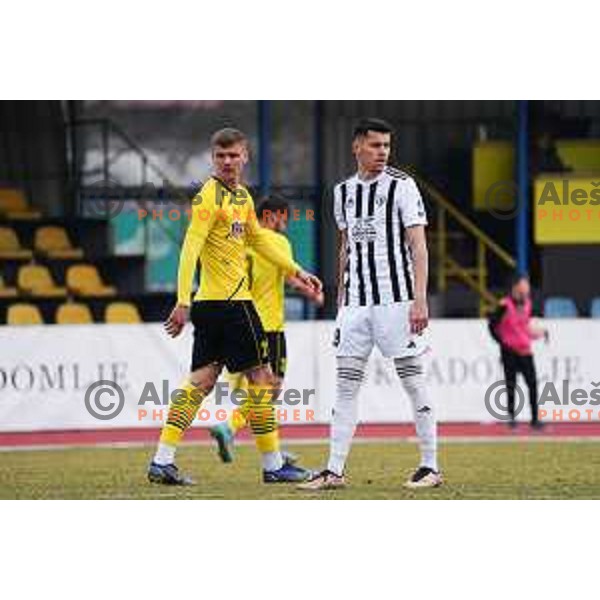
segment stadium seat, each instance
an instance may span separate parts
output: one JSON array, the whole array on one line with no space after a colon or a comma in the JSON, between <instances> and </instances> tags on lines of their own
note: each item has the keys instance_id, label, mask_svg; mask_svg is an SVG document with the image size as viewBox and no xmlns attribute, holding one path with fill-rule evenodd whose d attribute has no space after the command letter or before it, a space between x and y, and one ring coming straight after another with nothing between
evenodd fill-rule
<instances>
[{"instance_id":1,"label":"stadium seat","mask_svg":"<svg viewBox=\"0 0 600 600\"><path fill-rule=\"evenodd\" d=\"M0 189L0 213L10 219L36 219L41 217L41 213L39 211L32 209L28 206L26 198L22 191L14 189L6 188L4 189Z\"/></svg>"},{"instance_id":2,"label":"stadium seat","mask_svg":"<svg viewBox=\"0 0 600 600\"><path fill-rule=\"evenodd\" d=\"M593 318L600 318L600 297L597 297L592 300L590 311L590 316Z\"/></svg>"},{"instance_id":3,"label":"stadium seat","mask_svg":"<svg viewBox=\"0 0 600 600\"><path fill-rule=\"evenodd\" d=\"M563 297L550 297L545 300L544 307L544 316L550 318L574 318L578 317L578 311L575 303L571 298Z\"/></svg>"},{"instance_id":4,"label":"stadium seat","mask_svg":"<svg viewBox=\"0 0 600 600\"><path fill-rule=\"evenodd\" d=\"M5 259L30 259L33 255L32 251L22 247L15 231L9 227L0 227L0 258Z\"/></svg>"},{"instance_id":5,"label":"stadium seat","mask_svg":"<svg viewBox=\"0 0 600 600\"><path fill-rule=\"evenodd\" d=\"M71 242L64 228L56 226L45 226L40 228L36 231L34 244L35 250L44 254L51 258L62 259L81 259L83 256L83 250L72 246Z\"/></svg>"},{"instance_id":6,"label":"stadium seat","mask_svg":"<svg viewBox=\"0 0 600 600\"><path fill-rule=\"evenodd\" d=\"M21 267L18 274L17 285L23 291L34 296L43 297L65 297L67 293L67 288L56 286L51 274L47 267L40 265L26 265Z\"/></svg>"},{"instance_id":7,"label":"stadium seat","mask_svg":"<svg viewBox=\"0 0 600 600\"><path fill-rule=\"evenodd\" d=\"M84 265L75 265L70 267L67 272L67 287L73 292L82 296L98 296L107 297L116 295L116 288L104 284L95 266L82 264Z\"/></svg>"},{"instance_id":8,"label":"stadium seat","mask_svg":"<svg viewBox=\"0 0 600 600\"><path fill-rule=\"evenodd\" d=\"M113 302L106 307L105 314L105 323L138 323L142 322L139 312L136 306L133 304L125 302Z\"/></svg>"},{"instance_id":9,"label":"stadium seat","mask_svg":"<svg viewBox=\"0 0 600 600\"><path fill-rule=\"evenodd\" d=\"M21 303L19 304L14 304L9 307L7 313L7 323L10 325L32 325L43 324L43 318L37 306L29 304Z\"/></svg>"},{"instance_id":10,"label":"stadium seat","mask_svg":"<svg viewBox=\"0 0 600 600\"><path fill-rule=\"evenodd\" d=\"M18 290L13 287L9 287L5 286L4 278L0 275L0 298L13 298L18 296Z\"/></svg>"},{"instance_id":11,"label":"stadium seat","mask_svg":"<svg viewBox=\"0 0 600 600\"><path fill-rule=\"evenodd\" d=\"M62 325L67 324L86 324L93 323L93 316L88 306L80 303L65 303L58 307L55 318L55 322Z\"/></svg>"}]
</instances>

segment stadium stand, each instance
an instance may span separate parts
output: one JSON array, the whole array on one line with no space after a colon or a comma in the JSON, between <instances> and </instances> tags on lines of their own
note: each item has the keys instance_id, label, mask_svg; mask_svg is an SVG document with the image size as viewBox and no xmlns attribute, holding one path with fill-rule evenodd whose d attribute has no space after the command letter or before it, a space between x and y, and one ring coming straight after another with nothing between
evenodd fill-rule
<instances>
[{"instance_id":1,"label":"stadium stand","mask_svg":"<svg viewBox=\"0 0 600 600\"><path fill-rule=\"evenodd\" d=\"M57 310L55 319L55 323L60 325L71 324L89 324L94 322L92 314L88 306L84 304L72 302L60 305Z\"/></svg>"},{"instance_id":2,"label":"stadium stand","mask_svg":"<svg viewBox=\"0 0 600 600\"><path fill-rule=\"evenodd\" d=\"M24 193L20 190L7 188L9 189L0 189L0 214L9 219L38 219L42 216L40 211L33 209L29 206Z\"/></svg>"},{"instance_id":3,"label":"stadium stand","mask_svg":"<svg viewBox=\"0 0 600 600\"><path fill-rule=\"evenodd\" d=\"M16 233L11 227L0 227L0 259L31 259L34 254L31 250L22 247Z\"/></svg>"},{"instance_id":4,"label":"stadium stand","mask_svg":"<svg viewBox=\"0 0 600 600\"><path fill-rule=\"evenodd\" d=\"M95 266L86 264L69 266L66 280L67 286L70 291L81 296L89 296L104 297L117 295L115 286L105 285Z\"/></svg>"},{"instance_id":5,"label":"stadium stand","mask_svg":"<svg viewBox=\"0 0 600 600\"><path fill-rule=\"evenodd\" d=\"M545 300L544 305L544 316L548 318L575 318L579 316L576 304L571 298L563 297L550 297Z\"/></svg>"},{"instance_id":6,"label":"stadium stand","mask_svg":"<svg viewBox=\"0 0 600 600\"><path fill-rule=\"evenodd\" d=\"M21 291L32 296L49 297L64 297L68 294L66 287L57 286L49 269L43 265L32 264L21 267L18 274L18 286Z\"/></svg>"},{"instance_id":7,"label":"stadium stand","mask_svg":"<svg viewBox=\"0 0 600 600\"><path fill-rule=\"evenodd\" d=\"M35 234L35 240L34 244L36 252L42 253L50 258L59 259L79 259L83 258L84 253L82 249L73 247L67 233L63 227L53 226L45 226L38 229Z\"/></svg>"},{"instance_id":8,"label":"stadium stand","mask_svg":"<svg viewBox=\"0 0 600 600\"><path fill-rule=\"evenodd\" d=\"M13 298L18 296L18 290L13 287L9 287L5 285L4 278L0 274L0 298Z\"/></svg>"},{"instance_id":9,"label":"stadium stand","mask_svg":"<svg viewBox=\"0 0 600 600\"><path fill-rule=\"evenodd\" d=\"M119 323L140 323L142 320L137 307L133 303L119 302L113 302L106 307L104 319L106 323L118 324Z\"/></svg>"},{"instance_id":10,"label":"stadium stand","mask_svg":"<svg viewBox=\"0 0 600 600\"><path fill-rule=\"evenodd\" d=\"M30 304L20 303L18 304L14 304L9 307L7 313L7 321L9 325L35 325L44 323L42 316L37 306Z\"/></svg>"}]
</instances>

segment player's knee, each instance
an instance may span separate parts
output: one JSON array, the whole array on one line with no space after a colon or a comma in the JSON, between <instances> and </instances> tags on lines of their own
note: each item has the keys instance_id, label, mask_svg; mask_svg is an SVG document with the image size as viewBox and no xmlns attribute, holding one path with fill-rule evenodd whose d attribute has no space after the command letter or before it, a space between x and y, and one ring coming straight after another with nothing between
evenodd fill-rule
<instances>
[{"instance_id":1,"label":"player's knee","mask_svg":"<svg viewBox=\"0 0 600 600\"><path fill-rule=\"evenodd\" d=\"M199 369L192 374L191 380L194 386L203 391L205 395L208 395L213 389L218 379L220 373L220 369L210 364L209 366Z\"/></svg>"},{"instance_id":2,"label":"player's knee","mask_svg":"<svg viewBox=\"0 0 600 600\"><path fill-rule=\"evenodd\" d=\"M269 365L264 365L251 370L246 374L248 380L250 384L254 385L265 386L275 386L274 376Z\"/></svg>"}]
</instances>

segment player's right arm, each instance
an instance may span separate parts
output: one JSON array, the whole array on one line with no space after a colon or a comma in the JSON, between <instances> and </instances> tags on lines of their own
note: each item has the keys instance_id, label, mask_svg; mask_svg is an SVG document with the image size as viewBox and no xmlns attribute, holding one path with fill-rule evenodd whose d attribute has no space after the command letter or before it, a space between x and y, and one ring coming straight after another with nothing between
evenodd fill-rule
<instances>
[{"instance_id":1,"label":"player's right arm","mask_svg":"<svg viewBox=\"0 0 600 600\"><path fill-rule=\"evenodd\" d=\"M338 229L337 242L337 276L336 280L337 298L337 305L339 311L344 302L344 275L346 270L348 258L348 247L347 224L344 203L342 199L342 186L345 184L340 184L334 187L334 198L333 209L335 221Z\"/></svg>"},{"instance_id":2,"label":"player's right arm","mask_svg":"<svg viewBox=\"0 0 600 600\"><path fill-rule=\"evenodd\" d=\"M337 305L339 310L343 306L344 300L344 272L345 274L348 259L347 248L347 230L342 230L338 231L337 242L337 254L338 258L337 271Z\"/></svg>"},{"instance_id":3,"label":"player's right arm","mask_svg":"<svg viewBox=\"0 0 600 600\"><path fill-rule=\"evenodd\" d=\"M166 331L172 337L177 337L183 329L188 318L189 308L191 304L192 288L199 257L215 219L216 206L215 189L210 181L203 187L201 191L193 200L190 221L180 254L177 287L177 303L165 324Z\"/></svg>"}]
</instances>

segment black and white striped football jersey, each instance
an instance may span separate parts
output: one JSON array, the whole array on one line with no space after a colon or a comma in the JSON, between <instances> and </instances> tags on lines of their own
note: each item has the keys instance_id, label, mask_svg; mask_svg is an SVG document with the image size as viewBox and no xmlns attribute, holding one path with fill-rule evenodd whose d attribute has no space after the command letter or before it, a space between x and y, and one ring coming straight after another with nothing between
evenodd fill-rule
<instances>
[{"instance_id":1,"label":"black and white striped football jersey","mask_svg":"<svg viewBox=\"0 0 600 600\"><path fill-rule=\"evenodd\" d=\"M427 225L427 217L422 197L414 180L404 172L387 166L380 175L369 181L362 181L357 173L334 187L334 214L338 229L347 231L348 259L344 276L345 306L365 306L387 304L412 300L414 296L413 264L405 233L406 228L417 225Z\"/></svg>"}]
</instances>

